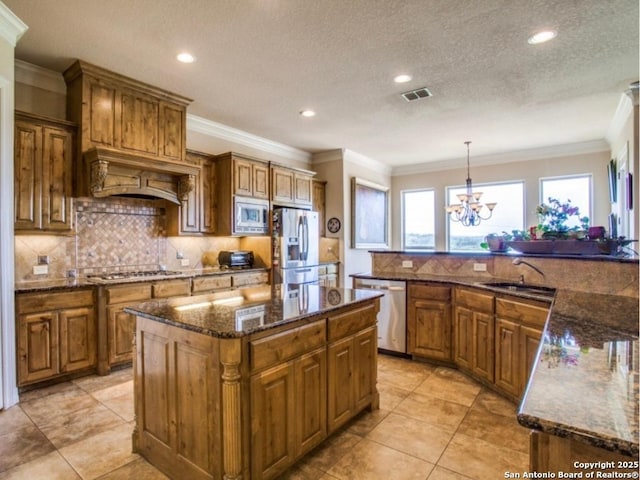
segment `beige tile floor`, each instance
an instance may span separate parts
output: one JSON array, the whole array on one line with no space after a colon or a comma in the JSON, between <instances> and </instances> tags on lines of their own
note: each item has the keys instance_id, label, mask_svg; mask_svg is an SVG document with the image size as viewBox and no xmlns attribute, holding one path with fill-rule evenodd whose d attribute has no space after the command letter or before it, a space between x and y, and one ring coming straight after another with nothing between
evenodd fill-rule
<instances>
[{"instance_id":1,"label":"beige tile floor","mask_svg":"<svg viewBox=\"0 0 640 480\"><path fill-rule=\"evenodd\" d=\"M305 457L281 478L288 480L401 480L408 479L433 480L494 479L505 478L505 472L523 472L528 470L528 433L515 419L516 406L452 369L381 355L379 361L380 410L364 413ZM138 455L131 453L131 433L133 426L133 390L131 369L124 369L105 377L91 376L22 394L19 405L0 412L0 479L59 480L86 479L115 480L125 479L148 480L167 478Z\"/></svg>"}]
</instances>

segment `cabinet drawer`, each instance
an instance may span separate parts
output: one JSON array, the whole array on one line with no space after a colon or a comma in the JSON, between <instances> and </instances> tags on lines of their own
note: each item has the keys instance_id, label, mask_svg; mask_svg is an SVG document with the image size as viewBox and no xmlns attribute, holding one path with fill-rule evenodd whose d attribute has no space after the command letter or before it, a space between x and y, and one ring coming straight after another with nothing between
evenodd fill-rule
<instances>
[{"instance_id":1,"label":"cabinet drawer","mask_svg":"<svg viewBox=\"0 0 640 480\"><path fill-rule=\"evenodd\" d=\"M232 285L235 287L250 285L261 284L268 283L268 274L265 272L260 272L258 273L253 273L233 275L232 278Z\"/></svg>"},{"instance_id":2,"label":"cabinet drawer","mask_svg":"<svg viewBox=\"0 0 640 480\"><path fill-rule=\"evenodd\" d=\"M190 281L187 279L179 279L181 280L159 282L152 285L153 298L165 298L175 296L186 296L190 295Z\"/></svg>"},{"instance_id":3,"label":"cabinet drawer","mask_svg":"<svg viewBox=\"0 0 640 480\"><path fill-rule=\"evenodd\" d=\"M465 306L475 312L480 312L492 314L494 313L494 295L482 293L462 288L456 288L455 295L455 301L456 305Z\"/></svg>"},{"instance_id":4,"label":"cabinet drawer","mask_svg":"<svg viewBox=\"0 0 640 480\"><path fill-rule=\"evenodd\" d=\"M409 298L411 299L416 298L432 300L436 300L449 301L451 297L451 287L437 285L439 286L417 283L409 283Z\"/></svg>"},{"instance_id":5,"label":"cabinet drawer","mask_svg":"<svg viewBox=\"0 0 640 480\"><path fill-rule=\"evenodd\" d=\"M194 278L192 286L192 292L196 293L208 291L225 288L230 288L232 284L230 275L225 276L209 276Z\"/></svg>"},{"instance_id":6,"label":"cabinet drawer","mask_svg":"<svg viewBox=\"0 0 640 480\"><path fill-rule=\"evenodd\" d=\"M357 309L341 314L330 317L328 323L328 341L332 342L362 330L376 323L376 312L374 306L371 305L366 307Z\"/></svg>"},{"instance_id":7,"label":"cabinet drawer","mask_svg":"<svg viewBox=\"0 0 640 480\"><path fill-rule=\"evenodd\" d=\"M130 284L123 286L113 287L109 287L106 289L107 299L107 303L110 304L138 301L144 301L151 298L151 284L141 283L143 284Z\"/></svg>"},{"instance_id":8,"label":"cabinet drawer","mask_svg":"<svg viewBox=\"0 0 640 480\"><path fill-rule=\"evenodd\" d=\"M273 365L278 364L324 345L326 341L326 332L325 319L321 320L270 336L261 338L250 342L250 363L252 371L259 370Z\"/></svg>"},{"instance_id":9,"label":"cabinet drawer","mask_svg":"<svg viewBox=\"0 0 640 480\"><path fill-rule=\"evenodd\" d=\"M529 304L519 301L502 298L496 298L496 317L505 318L516 320L542 329L544 326L549 309L534 305Z\"/></svg>"},{"instance_id":10,"label":"cabinet drawer","mask_svg":"<svg viewBox=\"0 0 640 480\"><path fill-rule=\"evenodd\" d=\"M66 292L52 293L38 293L20 294L16 295L16 310L19 314L24 313L47 311L85 306L92 306L94 302L93 298L93 289L88 290L75 290Z\"/></svg>"}]
</instances>

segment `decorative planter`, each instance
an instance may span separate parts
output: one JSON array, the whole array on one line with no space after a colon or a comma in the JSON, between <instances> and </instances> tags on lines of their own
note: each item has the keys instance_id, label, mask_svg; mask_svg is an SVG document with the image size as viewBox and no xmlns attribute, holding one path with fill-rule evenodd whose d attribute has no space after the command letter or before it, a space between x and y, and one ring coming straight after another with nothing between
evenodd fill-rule
<instances>
[{"instance_id":1,"label":"decorative planter","mask_svg":"<svg viewBox=\"0 0 640 480\"><path fill-rule=\"evenodd\" d=\"M526 254L551 254L574 255L608 255L615 254L617 247L617 241L602 242L594 240L584 240L569 239L565 240L542 240L520 241L510 241L505 243L515 251Z\"/></svg>"}]
</instances>

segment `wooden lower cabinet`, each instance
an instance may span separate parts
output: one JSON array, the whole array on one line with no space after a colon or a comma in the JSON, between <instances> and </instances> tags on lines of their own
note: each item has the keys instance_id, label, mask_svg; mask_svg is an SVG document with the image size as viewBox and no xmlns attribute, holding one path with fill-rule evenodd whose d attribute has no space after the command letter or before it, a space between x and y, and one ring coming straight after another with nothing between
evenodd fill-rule
<instances>
[{"instance_id":1,"label":"wooden lower cabinet","mask_svg":"<svg viewBox=\"0 0 640 480\"><path fill-rule=\"evenodd\" d=\"M494 295L482 292L477 292L470 289L457 288L454 313L454 359L457 365L479 378L493 383L494 377Z\"/></svg>"},{"instance_id":2,"label":"wooden lower cabinet","mask_svg":"<svg viewBox=\"0 0 640 480\"><path fill-rule=\"evenodd\" d=\"M375 326L376 312L372 306L335 316L329 320L328 371L328 428L330 433L336 430L367 406L372 404L376 409L378 402L376 386L377 370L377 330ZM358 330L352 334L352 329L344 329L340 324L349 324L353 325L353 330ZM357 325L366 327L360 330Z\"/></svg>"},{"instance_id":3,"label":"wooden lower cabinet","mask_svg":"<svg viewBox=\"0 0 640 480\"><path fill-rule=\"evenodd\" d=\"M501 391L514 400L518 401L524 392L537 352L549 307L545 303L514 297L506 297L498 296L496 300L495 371L495 384Z\"/></svg>"},{"instance_id":4,"label":"wooden lower cabinet","mask_svg":"<svg viewBox=\"0 0 640 480\"><path fill-rule=\"evenodd\" d=\"M207 479L240 478L256 480L277 478L296 461L323 441L331 431L351 418L361 409L378 407L375 320L379 305L377 300L338 309L329 316L320 315L239 338L218 338L137 316L134 379L136 424L133 435L133 449L171 478ZM336 410L351 412L335 422ZM332 398L341 402L346 395L347 402L332 406Z\"/></svg>"},{"instance_id":5,"label":"wooden lower cabinet","mask_svg":"<svg viewBox=\"0 0 640 480\"><path fill-rule=\"evenodd\" d=\"M85 370L89 371L95 368L97 361L97 351L96 322L93 305L94 299L92 289L55 293L29 293L16 295L18 386L20 387L55 378L67 374Z\"/></svg>"},{"instance_id":6,"label":"wooden lower cabinet","mask_svg":"<svg viewBox=\"0 0 640 480\"><path fill-rule=\"evenodd\" d=\"M131 303L111 305L107 307L107 318L108 332L107 336L108 346L108 361L110 366L112 366L132 361L133 352L132 343L135 330L135 316L128 313L124 312L124 308L135 304Z\"/></svg>"},{"instance_id":7,"label":"wooden lower cabinet","mask_svg":"<svg viewBox=\"0 0 640 480\"><path fill-rule=\"evenodd\" d=\"M306 453L327 437L326 414L326 347L315 351L251 377L251 389L252 447L253 450L252 478L274 478L291 465L298 458Z\"/></svg>"},{"instance_id":8,"label":"wooden lower cabinet","mask_svg":"<svg viewBox=\"0 0 640 480\"><path fill-rule=\"evenodd\" d=\"M530 436L530 472L562 472L566 475L562 478L637 478L638 466L638 456L632 457L584 443L570 438L564 438L538 431L531 431ZM587 476L597 471L604 475ZM592 469L587 466L594 465ZM602 462L599 466L596 462ZM607 467L603 467L608 462Z\"/></svg>"},{"instance_id":9,"label":"wooden lower cabinet","mask_svg":"<svg viewBox=\"0 0 640 480\"><path fill-rule=\"evenodd\" d=\"M407 310L407 327L408 353L424 358L446 361L452 361L451 287L447 286L416 283L409 283L408 287Z\"/></svg>"}]
</instances>

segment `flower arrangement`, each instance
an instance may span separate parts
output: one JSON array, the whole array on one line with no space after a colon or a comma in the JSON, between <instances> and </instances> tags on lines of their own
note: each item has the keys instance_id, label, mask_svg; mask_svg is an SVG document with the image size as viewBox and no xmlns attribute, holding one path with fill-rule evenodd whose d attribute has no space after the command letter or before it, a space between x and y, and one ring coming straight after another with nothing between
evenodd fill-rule
<instances>
[{"instance_id":1,"label":"flower arrangement","mask_svg":"<svg viewBox=\"0 0 640 480\"><path fill-rule=\"evenodd\" d=\"M542 238L568 238L572 236L578 237L581 232L586 232L589 227L589 218L585 216L580 216L579 207L571 205L570 199L563 204L556 198L548 197L548 204L542 203L536 207L536 213L539 219L539 223L537 226L537 231L542 233ZM568 221L576 216L580 225L568 226Z\"/></svg>"}]
</instances>

